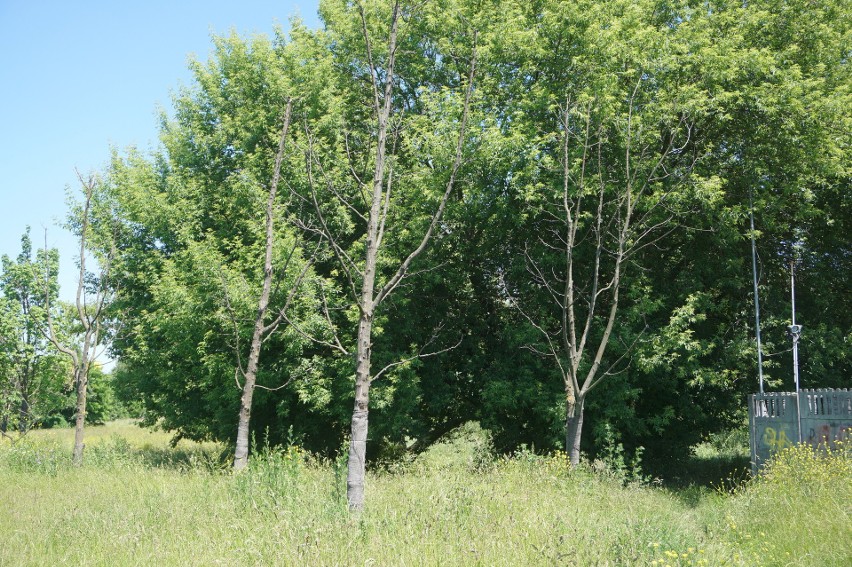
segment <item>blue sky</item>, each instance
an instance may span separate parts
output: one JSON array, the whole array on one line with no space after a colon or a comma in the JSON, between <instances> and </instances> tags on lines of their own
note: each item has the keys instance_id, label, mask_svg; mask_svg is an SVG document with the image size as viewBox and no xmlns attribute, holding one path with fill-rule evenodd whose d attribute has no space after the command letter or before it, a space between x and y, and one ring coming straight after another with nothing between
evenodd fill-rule
<instances>
[{"instance_id":1,"label":"blue sky","mask_svg":"<svg viewBox=\"0 0 852 567\"><path fill-rule=\"evenodd\" d=\"M318 27L317 0L243 0L239 2L214 0L149 0L144 2L0 0L0 255L18 256L21 236L30 224L35 245L42 246L46 227L48 246L60 248L62 298L71 299L76 287L74 260L76 247L72 236L56 225L65 215L65 187L77 189L75 167L85 174L104 168L112 147L149 149L157 146L157 117L159 109L171 110L170 94L191 79L186 65L190 55L205 61L211 47L211 34L223 35L235 29L240 35L271 34L276 23L287 27L290 16L299 16L309 27Z\"/></svg>"}]
</instances>

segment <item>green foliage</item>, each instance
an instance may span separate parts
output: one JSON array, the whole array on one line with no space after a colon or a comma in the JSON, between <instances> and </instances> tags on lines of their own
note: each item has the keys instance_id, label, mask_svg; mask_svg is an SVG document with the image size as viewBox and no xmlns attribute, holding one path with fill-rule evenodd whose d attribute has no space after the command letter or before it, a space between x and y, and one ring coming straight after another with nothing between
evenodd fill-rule
<instances>
[{"instance_id":1,"label":"green foliage","mask_svg":"<svg viewBox=\"0 0 852 567\"><path fill-rule=\"evenodd\" d=\"M15 260L3 254L0 275L0 430L5 434L14 431L23 434L61 408L64 401L63 391L69 375L68 366L45 337L45 309L48 301L56 301L57 294L58 252L54 249L33 251L29 227L21 238L21 252Z\"/></svg>"},{"instance_id":2,"label":"green foliage","mask_svg":"<svg viewBox=\"0 0 852 567\"><path fill-rule=\"evenodd\" d=\"M266 512L291 506L296 503L297 496L310 476L310 469L316 467L313 457L297 445L291 445L285 449L277 449L266 445L260 448L254 447L248 471L237 474L232 487L237 501L243 502L245 513L260 509ZM341 512L346 508L340 507Z\"/></svg>"},{"instance_id":3,"label":"green foliage","mask_svg":"<svg viewBox=\"0 0 852 567\"><path fill-rule=\"evenodd\" d=\"M33 440L29 438L25 438L16 443L3 446L0 455L2 459L2 465L10 470L28 474L36 473L57 476L61 470L67 470L71 464L71 454L60 444L52 440Z\"/></svg>"},{"instance_id":4,"label":"green foliage","mask_svg":"<svg viewBox=\"0 0 852 567\"><path fill-rule=\"evenodd\" d=\"M708 435L742 424L744 395L756 389L748 217L750 198L754 203L768 388L790 389L788 263L797 260L797 318L806 325L800 348L803 387L844 387L850 374L850 148L849 11L841 2L714 2L711 8L686 1L475 2L443 0L422 5L403 2L388 159L393 188L377 279L385 282L417 243L447 183L462 104L460 92L476 40L477 72L458 183L431 246L414 264L411 275L374 317L373 370L434 350L446 353L390 367L371 387L371 457L405 460L472 418L482 422L498 452L510 453L524 444L543 454L564 445L565 374L545 347L564 325L551 290L564 287L564 194L587 201L577 220L581 237L574 251L577 313L585 315L598 251L602 273L613 274L615 245L592 238L599 194L607 222L619 220L625 187L642 179L621 279L617 319L599 368L612 372L587 401L583 445L590 459L606 459L619 470L644 446L643 467L665 475ZM354 342L358 312L351 294L361 286L357 260L344 270L337 254L363 258L368 203L362 194L375 166L373 99L362 24L375 39L388 33L387 2L327 0L320 5L324 28L313 32L297 24L271 38L218 37L209 61L192 63L194 81L175 95L172 117L162 116L162 148L153 154L117 153L104 177L110 213L120 220L116 281L121 294L111 313L124 324L112 347L121 360L113 383L123 402L141 404L146 424L158 423L181 438L229 440L234 435L240 387L234 379L238 353L245 358L262 274L263 215L284 105L293 98L294 126L282 167L274 261L283 268L272 304L280 306L306 261L314 260L290 313L292 320L264 344L259 384L278 391L258 391L251 422L256 435L268 428L270 445L285 444L290 425L309 451L334 456L345 436L351 404ZM612 294L603 294L590 326L589 345L602 340ZM387 45L376 39L370 52L381 74L388 59ZM320 225L337 237L338 251L317 237ZM6 333L15 317L1 315L0 333ZM579 366L581 374L592 367L588 356Z\"/></svg>"},{"instance_id":5,"label":"green foliage","mask_svg":"<svg viewBox=\"0 0 852 567\"><path fill-rule=\"evenodd\" d=\"M102 425L109 421L130 417L128 410L116 397L113 381L113 374L104 372L100 366L96 365L90 368L89 375L86 420L86 425ZM62 389L64 404L58 407L41 421L40 425L45 428L60 427L66 427L74 421L76 396L67 385Z\"/></svg>"},{"instance_id":6,"label":"green foliage","mask_svg":"<svg viewBox=\"0 0 852 567\"><path fill-rule=\"evenodd\" d=\"M125 157L115 156L109 172L124 229L118 262L125 267L116 280L121 292L116 308L129 331L112 345L121 362L115 376L122 401L140 400L144 407L144 419L191 439L230 439L235 436L241 377L237 368L245 366L263 274L265 201L286 97L295 96L297 78L286 73L299 65L282 37L274 42L259 38L247 43L234 36L217 39L215 54L207 65L193 64L196 82L175 96L175 119L164 123L162 131L163 153L148 157L131 152ZM331 397L323 392L323 370L328 363L316 360L307 336L323 337L323 322L317 296L324 283L309 271L288 306L287 318L263 344L257 394L252 408L254 432L270 427L272 439L279 443L290 422L319 437L329 432L324 419L295 419L300 415L327 412ZM285 204L291 197L286 192L275 208L278 221L273 252L274 278L268 323L278 315L315 245L299 237L288 224ZM294 164L302 161L297 152L288 152L281 173L290 185ZM338 433L331 429L331 444L336 447Z\"/></svg>"}]
</instances>

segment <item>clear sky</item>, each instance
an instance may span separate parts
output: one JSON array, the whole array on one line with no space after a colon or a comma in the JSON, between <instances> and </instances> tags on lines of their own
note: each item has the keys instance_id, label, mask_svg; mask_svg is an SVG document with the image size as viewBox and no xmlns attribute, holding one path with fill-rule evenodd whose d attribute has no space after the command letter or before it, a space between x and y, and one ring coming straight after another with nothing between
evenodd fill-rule
<instances>
[{"instance_id":1,"label":"clear sky","mask_svg":"<svg viewBox=\"0 0 852 567\"><path fill-rule=\"evenodd\" d=\"M276 24L288 28L290 16L299 16L309 27L318 27L317 0L148 0L137 2L94 0L67 1L25 0L0 0L0 253L15 257L20 253L20 237L30 224L35 246L43 247L45 227L48 231L48 246L59 248L61 297L71 299L76 289L74 238L56 224L65 216L65 187L77 188L75 168L85 175L103 168L109 157L110 147L124 148L132 145L142 149L156 148L158 109L171 110L171 93L190 80L187 64L190 55L205 61L212 46L211 34L224 35L235 29L240 35L271 34Z\"/></svg>"}]
</instances>

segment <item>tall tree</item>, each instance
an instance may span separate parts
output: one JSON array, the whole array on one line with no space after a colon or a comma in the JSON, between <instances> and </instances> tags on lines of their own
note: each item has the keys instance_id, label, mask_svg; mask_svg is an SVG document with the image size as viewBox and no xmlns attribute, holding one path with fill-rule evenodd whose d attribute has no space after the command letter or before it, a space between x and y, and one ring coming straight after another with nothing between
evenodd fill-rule
<instances>
[{"instance_id":1,"label":"tall tree","mask_svg":"<svg viewBox=\"0 0 852 567\"><path fill-rule=\"evenodd\" d=\"M234 465L237 470L246 465L252 435L267 430L270 444L286 440L289 425L297 436L318 427L317 418L296 420L289 417L306 410L303 401L313 393L309 380L293 380L319 373L302 337L290 326L290 320L320 336L322 319L309 316L317 283L303 249L306 245L288 225L287 190L302 157L289 149L299 129L290 127L301 99L309 95L299 88L299 64L292 44L283 37L248 41L232 36L214 39L215 50L207 64L194 63L195 81L175 98L175 119L163 121L163 152L148 157L132 152L113 160L112 172L124 230L120 256L122 291L118 300L129 331L117 339L115 349L122 359L117 382L122 396L143 400L147 418L185 438L226 440L235 447ZM327 443L338 447L339 437ZM327 402L315 403L324 411Z\"/></svg>"},{"instance_id":2,"label":"tall tree","mask_svg":"<svg viewBox=\"0 0 852 567\"><path fill-rule=\"evenodd\" d=\"M79 332L69 340L58 332L50 302L50 274L47 269L43 275L45 292L44 309L46 324L43 332L55 348L70 359L73 373L73 382L76 395L73 462L77 467L83 464L84 438L89 375L93 364L101 353L108 323L107 312L114 290L110 280L116 240L113 205L103 180L93 175L85 178L78 172L83 194L82 202L70 201L71 209L68 219L68 226L77 237L79 244L78 273L77 286L73 308L76 319L80 326ZM98 264L97 273L87 270L87 261L91 257Z\"/></svg>"},{"instance_id":3,"label":"tall tree","mask_svg":"<svg viewBox=\"0 0 852 567\"><path fill-rule=\"evenodd\" d=\"M638 335L627 330L641 321L626 316L640 299L630 289L629 270L635 270L638 253L667 235L687 213L718 197L718 184L712 176L698 177L694 166L709 149L698 127L713 110L712 96L684 79L693 69L685 54L689 49L688 41L644 3L614 2L605 4L589 3L564 11L549 3L527 16L539 22L529 47L520 46L512 67L517 69L512 81L524 84L506 104L526 111L508 129L523 139L524 158L511 174L530 211L522 253L523 263L505 274L505 294L540 338L527 346L554 363L564 386L566 448L574 465L579 462L584 413L588 395L609 377L625 371Z\"/></svg>"},{"instance_id":4,"label":"tall tree","mask_svg":"<svg viewBox=\"0 0 852 567\"><path fill-rule=\"evenodd\" d=\"M304 262L304 266L299 273L278 312L271 320L267 319L270 306L270 298L275 277L273 258L275 239L275 220L276 196L280 179L282 163L292 116L292 100L288 100L283 119L283 125L273 173L269 187L266 208L264 262L262 288L258 301L257 314L255 319L247 362L244 369L238 357L239 370L245 379L241 399L233 469L240 470L246 466L248 457L251 407L256 383L262 343L286 320L288 310L293 299L300 291L304 277L310 268L312 262ZM296 242L287 259L292 259L298 248ZM287 269L286 264L279 272L283 273Z\"/></svg>"},{"instance_id":5,"label":"tall tree","mask_svg":"<svg viewBox=\"0 0 852 567\"><path fill-rule=\"evenodd\" d=\"M765 267L760 289L764 295L770 372L776 387L784 349L783 328L789 318L789 275L784 275L784 250L796 231L832 232L844 216L842 206L827 213L814 205L839 194L848 182L848 135L839 133L848 121L848 69L842 55L849 16L835 6L788 2L777 10L766 3L715 2L712 10L698 10L686 3L628 5L615 2L556 12L550 2L533 9L524 44L512 45L516 54L506 76L518 86L510 106L523 109L528 131L550 133L550 143L533 143L515 166L515 179L529 175L523 205L549 203L545 218L532 215L525 232L541 234L567 222L560 198L542 189L565 182L564 144L566 95L571 94L576 124L583 124L583 101L592 100L608 113L593 116L591 133L607 167L605 181L625 184L628 159L639 180L643 177L640 131L659 131L659 145L650 147L660 156L674 118L691 125L689 146L661 163L668 177L657 184L652 199L679 185L647 219L652 227L676 212L669 225L641 238L652 238L653 247L630 240L635 249L622 264L618 317L602 360L603 369L632 358L639 364L614 366L619 373L599 383L598 421L616 419L633 444L653 442L665 431L667 440L654 444L684 448L698 440L698 432L729 426L742 417L742 395L756 387L754 345L748 324L751 308L747 210L749 190L755 191L759 251ZM540 242L517 247L531 257L508 278L523 310L549 334L566 367L571 363L562 336L559 293L567 279L568 256L562 253L568 236L552 237L546 243L561 249L559 255ZM842 318L824 310L812 344L834 349L845 334ZM835 241L833 255L821 244L821 260L809 259L830 274L843 273L843 242ZM571 258L577 270L595 267L593 230ZM594 321L589 335L599 341L607 329L607 311L614 305L612 296L602 298L603 315ZM590 303L591 286L576 293L573 305L582 312ZM615 239L605 251L611 276L619 248ZM579 133L569 162L580 167L583 133ZM554 358L547 340L528 344ZM589 217L578 222L588 229L597 209L585 207ZM538 286L525 287L520 281L531 271ZM844 355L818 358L843 367ZM810 297L838 301L823 289ZM590 355L582 376L587 378L596 358ZM545 318L539 308L547 301L554 309ZM624 80L641 70L641 85ZM599 135L600 118L613 121ZM637 135L627 137L629 118ZM789 33L790 29L805 30L800 38ZM586 171L586 176L599 176L600 168ZM631 112L625 101L640 102ZM646 198L639 211L655 202ZM612 222L627 220L623 213Z\"/></svg>"},{"instance_id":6,"label":"tall tree","mask_svg":"<svg viewBox=\"0 0 852 567\"><path fill-rule=\"evenodd\" d=\"M195 82L176 96L174 120L163 120L163 152L144 158L132 152L115 164L126 237L122 242L122 303L128 330L115 345L123 361L119 385L146 403L148 419L187 437L234 440L240 406L233 384L258 327L275 321L305 266L306 241L320 250L304 277L305 297L294 299L278 331L262 338L248 436L269 426L270 443L284 441L289 424L307 447L329 454L350 430L350 503L362 506L364 460L396 450L420 449L455 424L474 415L496 431L501 449L525 441L543 449L561 439L572 448L607 421L634 445L677 434L681 450L701 432L734 423L750 369L749 272L742 273L745 197L754 184L761 256L779 283L779 261L793 234L807 236L812 290L821 276L843 287L846 208L833 208L848 183L848 71L843 60L846 19L835 7L792 1L772 11L765 2L720 2L701 10L689 2L480 3L446 0L424 3L327 0L320 5L325 28L312 32L298 25L271 41L218 37L209 62L194 65ZM274 236L272 263L281 286L272 285L265 319L258 299L264 295L269 177L281 139L281 110L292 96L293 105L275 212ZM842 316L831 313L811 337L840 353L846 333ZM808 358L836 381L843 373L843 355ZM806 19L819 24L797 40L784 29L802 29ZM831 302L820 298L801 305L826 313ZM445 357L422 357L449 349L462 333L469 336ZM771 324L782 330L786 314L779 308ZM290 388L266 391L293 378ZM796 231L782 225L795 217Z\"/></svg>"},{"instance_id":7,"label":"tall tree","mask_svg":"<svg viewBox=\"0 0 852 567\"><path fill-rule=\"evenodd\" d=\"M329 244L340 271L344 273L358 316L355 350L355 395L348 460L347 498L351 510L363 509L371 383L386 371L403 361L391 362L377 373L372 369L374 332L377 310L406 279L414 262L426 249L439 227L462 165L471 97L476 66L476 31L470 28L459 33L465 45L453 45L467 61L456 81L456 89L441 93L456 105L457 129L442 132L442 140L448 133L455 151L441 153L446 162L431 164L442 173L432 183L443 177L443 189L415 217L401 220L399 198L409 196L418 174L406 153L413 127L429 110L407 105L404 76L407 69L400 62L400 55L410 44L431 39L414 38L420 7L401 3L359 2L352 4L323 3L323 15L332 34L339 34L347 47L334 54L345 58L337 63L347 74L355 70L356 76L344 76L346 92L340 98L351 98L350 104L369 107L369 115L358 117L361 122L346 126L336 139L359 140L363 147L356 157L347 142L345 150L346 159L370 173L361 177L353 166L350 176L327 181L324 172L331 169L321 152L315 149L311 131L306 155L309 194L306 198L313 204L314 218L302 220L303 229L317 234ZM329 204L319 196L320 190L333 196L338 206L349 210L364 232L340 234L329 222ZM401 222L424 225L408 252L402 252L405 242L393 242L393 236L407 228ZM367 91L352 83L353 79L366 83ZM349 355L341 341L336 341L341 350ZM423 190L434 191L436 186L427 186ZM447 112L439 106L432 111ZM422 348L414 357L424 356Z\"/></svg>"}]
</instances>

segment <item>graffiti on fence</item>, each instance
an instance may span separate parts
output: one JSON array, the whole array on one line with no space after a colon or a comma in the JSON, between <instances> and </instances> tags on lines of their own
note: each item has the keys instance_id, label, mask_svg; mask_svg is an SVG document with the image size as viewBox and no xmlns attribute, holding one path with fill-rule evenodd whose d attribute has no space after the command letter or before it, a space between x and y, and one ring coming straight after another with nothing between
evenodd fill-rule
<instances>
[{"instance_id":1,"label":"graffiti on fence","mask_svg":"<svg viewBox=\"0 0 852 567\"><path fill-rule=\"evenodd\" d=\"M838 442L846 442L852 439L852 424L848 424L836 425L827 423L815 427L811 427L806 438L807 443L814 448L821 446L831 446Z\"/></svg>"},{"instance_id":2,"label":"graffiti on fence","mask_svg":"<svg viewBox=\"0 0 852 567\"><path fill-rule=\"evenodd\" d=\"M756 473L763 464L778 452L800 442L817 450L838 449L838 443L852 443L852 390L821 389L796 392L782 392L751 395L749 399L749 418L752 470Z\"/></svg>"},{"instance_id":3,"label":"graffiti on fence","mask_svg":"<svg viewBox=\"0 0 852 567\"><path fill-rule=\"evenodd\" d=\"M783 428L777 431L772 427L765 427L761 440L764 446L769 449L770 454L775 453L789 447L794 446L794 442L788 437L786 432Z\"/></svg>"}]
</instances>

